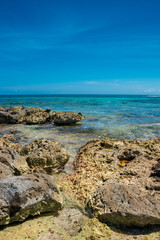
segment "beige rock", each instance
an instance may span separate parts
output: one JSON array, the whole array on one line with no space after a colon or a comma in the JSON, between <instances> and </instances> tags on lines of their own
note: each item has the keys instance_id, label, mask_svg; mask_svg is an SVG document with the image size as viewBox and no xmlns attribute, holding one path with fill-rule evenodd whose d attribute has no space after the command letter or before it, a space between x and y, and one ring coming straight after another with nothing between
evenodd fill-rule
<instances>
[{"instance_id":1,"label":"beige rock","mask_svg":"<svg viewBox=\"0 0 160 240\"><path fill-rule=\"evenodd\" d=\"M71 125L76 123L82 120L83 118L81 113L77 113L70 111L66 111L68 112L56 112L54 118L54 123L57 125Z\"/></svg>"},{"instance_id":2,"label":"beige rock","mask_svg":"<svg viewBox=\"0 0 160 240\"><path fill-rule=\"evenodd\" d=\"M28 164L32 171L33 172L41 172L51 174L53 173L62 171L64 166L68 161L70 156L66 150L62 147L61 146L59 142L49 140L45 139L40 139L42 140L36 140L31 144L25 146L21 148L20 153L20 155L24 156Z\"/></svg>"}]
</instances>

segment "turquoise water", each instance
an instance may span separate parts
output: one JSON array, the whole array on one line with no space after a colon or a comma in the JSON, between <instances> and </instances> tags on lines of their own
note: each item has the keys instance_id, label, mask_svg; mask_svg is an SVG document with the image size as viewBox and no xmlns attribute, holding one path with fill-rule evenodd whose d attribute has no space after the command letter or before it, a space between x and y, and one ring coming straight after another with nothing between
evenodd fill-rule
<instances>
[{"instance_id":1,"label":"turquoise water","mask_svg":"<svg viewBox=\"0 0 160 240\"><path fill-rule=\"evenodd\" d=\"M82 123L74 126L57 127L51 124L31 126L19 125L1 126L1 134L8 132L12 129L16 129L18 138L22 144L37 138L45 137L60 141L69 151L74 152L83 144L92 139L106 137L111 137L123 139L135 139L144 140L150 138L160 137L160 96L154 96L108 95L38 95L34 96L0 96L0 105L6 107L22 105L26 107L31 107L50 108L55 111L70 111L81 112L86 118Z\"/></svg>"}]
</instances>

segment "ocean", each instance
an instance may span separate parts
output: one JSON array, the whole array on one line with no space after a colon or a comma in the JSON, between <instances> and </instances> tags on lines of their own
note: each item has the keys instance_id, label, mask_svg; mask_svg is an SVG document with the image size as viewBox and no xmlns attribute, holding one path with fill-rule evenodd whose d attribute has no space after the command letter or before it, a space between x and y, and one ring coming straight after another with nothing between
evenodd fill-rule
<instances>
[{"instance_id":1,"label":"ocean","mask_svg":"<svg viewBox=\"0 0 160 240\"><path fill-rule=\"evenodd\" d=\"M90 140L100 138L106 137L124 139L132 139L145 140L151 138L160 138L160 96L132 95L22 95L14 95L6 96L0 96L0 106L10 107L13 106L36 107L45 108L50 108L54 111L71 111L80 112L86 117L81 123L74 126L55 126L54 124L34 125L30 126L26 125L0 125L0 133L1 137L5 133L10 133L10 130L16 129L17 138L22 145L30 142L37 138L41 138L43 137L59 141L64 146L65 146L72 155L75 155L77 149Z\"/></svg>"}]
</instances>

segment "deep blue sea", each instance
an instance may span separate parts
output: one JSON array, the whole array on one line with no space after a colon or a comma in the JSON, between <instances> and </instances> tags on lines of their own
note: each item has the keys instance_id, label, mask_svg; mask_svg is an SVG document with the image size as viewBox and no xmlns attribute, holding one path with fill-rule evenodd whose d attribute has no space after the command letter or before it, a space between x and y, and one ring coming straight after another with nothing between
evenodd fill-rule
<instances>
[{"instance_id":1,"label":"deep blue sea","mask_svg":"<svg viewBox=\"0 0 160 240\"><path fill-rule=\"evenodd\" d=\"M111 137L123 139L135 139L144 140L150 138L160 137L160 96L125 95L38 95L22 96L18 95L16 96L0 96L0 106L4 106L6 107L23 105L25 107L31 107L50 108L55 111L70 111L80 112L87 118L80 124L73 126L58 127L53 124L29 126L21 125L5 126L1 126L1 135L4 133L16 128L19 137L22 143L28 142L36 138L45 137L60 141L69 151L76 151L76 149L91 139L107 137Z\"/></svg>"}]
</instances>

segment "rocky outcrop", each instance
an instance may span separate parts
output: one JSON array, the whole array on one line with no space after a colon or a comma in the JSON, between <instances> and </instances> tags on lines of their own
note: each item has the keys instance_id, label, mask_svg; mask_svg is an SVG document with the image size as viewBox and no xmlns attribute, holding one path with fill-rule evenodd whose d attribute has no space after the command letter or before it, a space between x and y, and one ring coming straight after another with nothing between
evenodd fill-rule
<instances>
[{"instance_id":1,"label":"rocky outcrop","mask_svg":"<svg viewBox=\"0 0 160 240\"><path fill-rule=\"evenodd\" d=\"M7 152L8 150L8 154L5 154L5 158L8 159L7 162L12 156L14 159L12 166L17 169L15 170L21 174L26 173L38 172L50 174L60 172L63 170L64 166L68 161L70 156L68 152L61 146L59 142L46 139L35 140L35 141L30 144L29 144L22 146L17 143L15 143L16 139L11 133L10 135L4 134L0 140L0 149L6 149ZM8 155L10 151L11 155ZM0 152L0 157L1 155L1 150Z\"/></svg>"},{"instance_id":2,"label":"rocky outcrop","mask_svg":"<svg viewBox=\"0 0 160 240\"><path fill-rule=\"evenodd\" d=\"M89 142L85 145L80 148L74 162L74 166L75 170L72 175L68 177L71 181L73 185L72 184L72 189L76 195L78 199L84 202L85 203L87 203L89 199L91 194L98 186L100 184L107 178L116 170L117 170L117 163L112 156L116 150L117 152L118 147L124 146L124 143L118 140L114 139L104 139L102 140L94 140Z\"/></svg>"},{"instance_id":3,"label":"rocky outcrop","mask_svg":"<svg viewBox=\"0 0 160 240\"><path fill-rule=\"evenodd\" d=\"M28 165L24 158L19 155L15 150L7 147L0 147L0 178L3 178L8 176L19 175L28 171L29 169Z\"/></svg>"},{"instance_id":4,"label":"rocky outcrop","mask_svg":"<svg viewBox=\"0 0 160 240\"><path fill-rule=\"evenodd\" d=\"M17 176L5 178L0 179L0 225L5 225L13 222L22 221L26 219L27 217L32 216L39 215L40 213L49 212L57 213L58 210L61 209L61 198L57 187L52 177L42 174L29 174L31 175Z\"/></svg>"},{"instance_id":5,"label":"rocky outcrop","mask_svg":"<svg viewBox=\"0 0 160 240\"><path fill-rule=\"evenodd\" d=\"M94 140L89 142L85 145L80 148L76 157L74 164L75 170L72 175L68 177L71 181L73 185L72 184L72 189L76 195L78 199L86 203L89 201L91 194L95 191L97 187L109 178L116 172L120 170L127 164L132 160L141 158L145 159L147 155L150 159L154 159L160 157L160 139L150 139L146 141L138 141L134 140L124 141L116 139L103 138L105 139ZM158 168L158 164L156 168Z\"/></svg>"},{"instance_id":6,"label":"rocky outcrop","mask_svg":"<svg viewBox=\"0 0 160 240\"><path fill-rule=\"evenodd\" d=\"M24 108L23 106L20 106L16 107L12 107L8 108L0 107L0 124L13 124L24 123L29 125L34 124L41 124L54 122L57 125L72 125L82 120L83 118L81 113L77 113L69 111L65 112L51 112L51 109L31 108Z\"/></svg>"},{"instance_id":7,"label":"rocky outcrop","mask_svg":"<svg viewBox=\"0 0 160 240\"><path fill-rule=\"evenodd\" d=\"M86 203L91 214L96 217L102 222L132 227L133 226L160 225L160 179L159 174L160 139L155 139L144 141L138 141L134 140L126 141L122 141L115 139L107 139L95 140L88 143L81 148L78 153L74 163L75 171L69 178L73 184L72 189L75 193L78 199Z\"/></svg>"},{"instance_id":8,"label":"rocky outcrop","mask_svg":"<svg viewBox=\"0 0 160 240\"><path fill-rule=\"evenodd\" d=\"M41 124L48 123L52 122L55 115L55 112L51 112L51 110L49 109L43 109L45 110L38 108L31 108L27 109L27 115L25 119L26 124Z\"/></svg>"},{"instance_id":9,"label":"rocky outcrop","mask_svg":"<svg viewBox=\"0 0 160 240\"><path fill-rule=\"evenodd\" d=\"M59 112L55 113L54 119L54 123L57 125L71 125L76 124L76 123L81 121L83 118L81 113L77 113L70 111L66 111L68 112Z\"/></svg>"},{"instance_id":10,"label":"rocky outcrop","mask_svg":"<svg viewBox=\"0 0 160 240\"><path fill-rule=\"evenodd\" d=\"M17 121L16 117L13 115L9 113L4 111L0 111L0 124L4 124L2 123L7 124L15 124Z\"/></svg>"},{"instance_id":11,"label":"rocky outcrop","mask_svg":"<svg viewBox=\"0 0 160 240\"><path fill-rule=\"evenodd\" d=\"M62 147L61 146L59 142L53 141L46 139L42 139L40 140L36 140L31 144L27 145L23 147L19 150L20 155L24 156L29 167L31 168L32 172L41 172L45 173L50 174L62 171L64 166L68 161L70 156L66 150Z\"/></svg>"},{"instance_id":12,"label":"rocky outcrop","mask_svg":"<svg viewBox=\"0 0 160 240\"><path fill-rule=\"evenodd\" d=\"M16 107L7 108L1 107L0 110L0 123L9 124L21 123L32 124L41 124L45 123L52 122L54 117L55 113L50 110L51 109L32 108L26 108L26 110L23 106L19 107L20 106Z\"/></svg>"},{"instance_id":13,"label":"rocky outcrop","mask_svg":"<svg viewBox=\"0 0 160 240\"><path fill-rule=\"evenodd\" d=\"M159 161L154 157L150 151L138 146L133 145L133 146L122 147L117 153L114 153L114 158L116 162L118 160L122 161L123 160L128 162L127 165L111 175L104 183L99 186L97 190L93 193L88 203L88 206L93 215L98 217L101 222L109 223L126 226L140 226L142 227L148 225L160 225L160 180L159 173L157 170L157 166L159 165Z\"/></svg>"}]
</instances>

